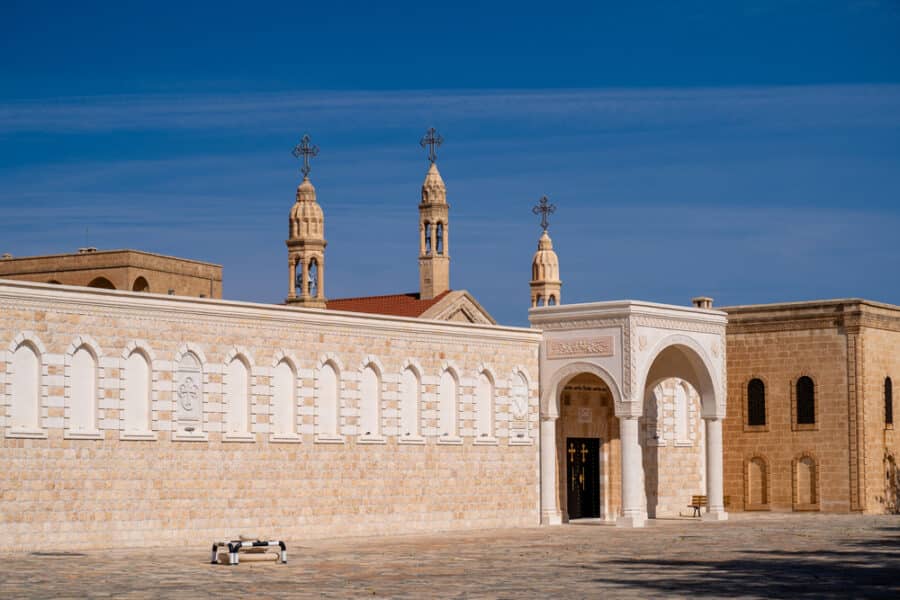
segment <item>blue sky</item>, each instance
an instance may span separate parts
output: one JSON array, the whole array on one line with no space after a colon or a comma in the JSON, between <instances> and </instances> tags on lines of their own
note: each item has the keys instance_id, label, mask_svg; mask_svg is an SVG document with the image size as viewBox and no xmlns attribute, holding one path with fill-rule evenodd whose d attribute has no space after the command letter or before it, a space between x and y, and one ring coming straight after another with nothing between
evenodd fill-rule
<instances>
[{"instance_id":1,"label":"blue sky","mask_svg":"<svg viewBox=\"0 0 900 600\"><path fill-rule=\"evenodd\" d=\"M300 175L290 150L306 131L322 149L311 174L327 217L327 294L332 297L416 291L417 195L428 164L417 140L432 125L446 138L438 159L451 203L452 285L470 290L503 323L526 324L530 262L540 230L530 207L545 193L559 207L550 228L561 261L564 302L633 298L685 304L696 294L713 295L718 305L850 296L900 303L900 1L815 2L493 3L271 3L181 2L176 4L7 2L0 5L0 250L20 256L72 250L88 242L101 248L133 247L217 262L225 266L225 296L237 299L279 303L286 293L286 220Z\"/></svg>"}]
</instances>

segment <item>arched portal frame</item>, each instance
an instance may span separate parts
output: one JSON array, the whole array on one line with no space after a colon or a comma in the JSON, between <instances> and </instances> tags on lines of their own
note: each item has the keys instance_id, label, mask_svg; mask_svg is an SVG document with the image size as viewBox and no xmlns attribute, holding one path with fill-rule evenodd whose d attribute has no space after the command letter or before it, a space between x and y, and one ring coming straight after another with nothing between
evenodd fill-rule
<instances>
[{"instance_id":1,"label":"arched portal frame","mask_svg":"<svg viewBox=\"0 0 900 600\"><path fill-rule=\"evenodd\" d=\"M724 371L715 367L716 363L695 337L684 333L676 333L665 336L657 342L649 353L638 378L641 393L654 388L666 379L677 378L687 382L699 393L701 404L701 415L705 423L706 480L707 512L703 515L706 520L724 520L728 518L724 508L723 475L722 421L725 416ZM621 423L623 454L623 513L627 519L624 525L640 526L646 517L641 507L639 487L644 477L643 466L632 454L640 449L638 434L637 419L627 419ZM634 413L639 417L642 413L642 408Z\"/></svg>"}]
</instances>

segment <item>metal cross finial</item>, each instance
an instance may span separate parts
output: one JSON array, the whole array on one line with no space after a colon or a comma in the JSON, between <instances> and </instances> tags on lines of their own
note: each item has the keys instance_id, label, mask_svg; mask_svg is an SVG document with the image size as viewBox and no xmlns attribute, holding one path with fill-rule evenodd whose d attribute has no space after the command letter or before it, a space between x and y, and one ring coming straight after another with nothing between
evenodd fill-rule
<instances>
[{"instance_id":1,"label":"metal cross finial","mask_svg":"<svg viewBox=\"0 0 900 600\"><path fill-rule=\"evenodd\" d=\"M537 205L533 207L532 212L535 214L541 214L541 226L546 233L549 223L549 216L555 212L556 206L549 203L547 196L542 196L542 197Z\"/></svg>"},{"instance_id":2,"label":"metal cross finial","mask_svg":"<svg viewBox=\"0 0 900 600\"><path fill-rule=\"evenodd\" d=\"M430 162L434 163L436 159L436 148L443 144L443 139L433 127L428 129L425 136L420 141L420 145L424 148L428 147L428 152L427 157Z\"/></svg>"},{"instance_id":3,"label":"metal cross finial","mask_svg":"<svg viewBox=\"0 0 900 600\"><path fill-rule=\"evenodd\" d=\"M319 150L318 146L310 144L310 136L305 133L300 143L293 149L292 154L299 159L302 155L304 166L300 169L306 179L311 169L309 163L309 159L318 155Z\"/></svg>"}]
</instances>

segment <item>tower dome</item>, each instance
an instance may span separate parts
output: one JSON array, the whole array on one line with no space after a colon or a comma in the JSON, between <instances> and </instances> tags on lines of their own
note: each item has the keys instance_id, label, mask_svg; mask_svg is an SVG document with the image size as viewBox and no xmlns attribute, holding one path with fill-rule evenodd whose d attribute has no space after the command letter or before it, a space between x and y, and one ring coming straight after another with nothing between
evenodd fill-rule
<instances>
[{"instance_id":1,"label":"tower dome","mask_svg":"<svg viewBox=\"0 0 900 600\"><path fill-rule=\"evenodd\" d=\"M314 186L307 177L297 188L295 204L291 208L289 220L289 239L310 238L324 238L324 214L316 199L316 192Z\"/></svg>"},{"instance_id":2,"label":"tower dome","mask_svg":"<svg viewBox=\"0 0 900 600\"><path fill-rule=\"evenodd\" d=\"M545 229L540 237L537 250L533 257L532 264L531 297L531 307L560 304L560 296L561 286L559 266L559 259L553 248L552 241Z\"/></svg>"}]
</instances>

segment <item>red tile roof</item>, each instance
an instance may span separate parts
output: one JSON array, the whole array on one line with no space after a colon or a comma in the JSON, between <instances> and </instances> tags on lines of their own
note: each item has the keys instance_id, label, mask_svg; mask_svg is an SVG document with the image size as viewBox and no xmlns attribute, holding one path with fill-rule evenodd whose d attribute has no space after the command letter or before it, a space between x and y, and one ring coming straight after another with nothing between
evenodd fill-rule
<instances>
[{"instance_id":1,"label":"red tile roof","mask_svg":"<svg viewBox=\"0 0 900 600\"><path fill-rule=\"evenodd\" d=\"M345 311L379 314L408 317L418 317L448 294L448 290L429 300L423 300L418 293L399 294L378 296L332 299L327 300L327 309Z\"/></svg>"}]
</instances>

